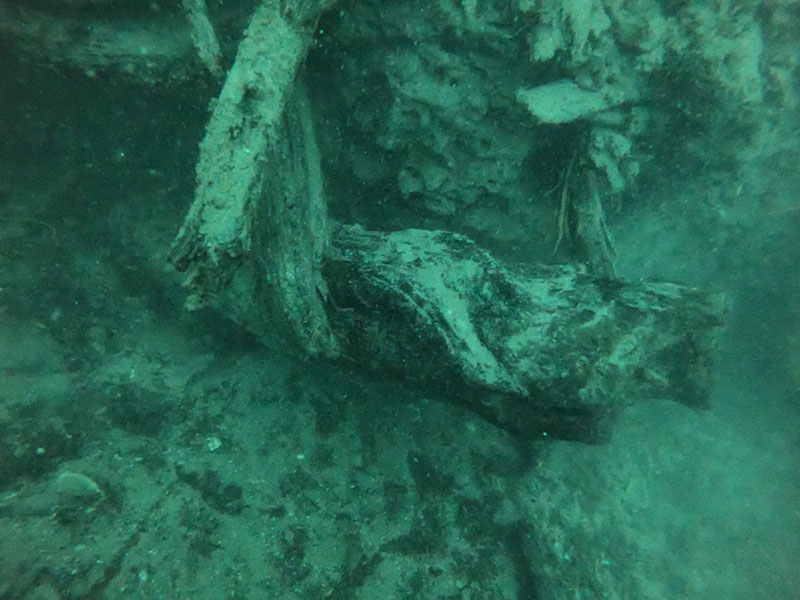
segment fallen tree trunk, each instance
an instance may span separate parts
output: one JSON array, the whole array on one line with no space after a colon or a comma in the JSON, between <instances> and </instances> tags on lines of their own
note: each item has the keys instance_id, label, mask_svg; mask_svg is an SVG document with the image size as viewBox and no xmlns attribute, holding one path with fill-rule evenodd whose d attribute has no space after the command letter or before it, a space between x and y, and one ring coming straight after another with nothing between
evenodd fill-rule
<instances>
[{"instance_id":1,"label":"fallen tree trunk","mask_svg":"<svg viewBox=\"0 0 800 600\"><path fill-rule=\"evenodd\" d=\"M507 429L527 434L559 426L558 421L570 421L566 428L591 428L632 402L652 398L670 398L696 408L707 407L715 329L721 324L724 308L719 297L669 283L633 283L589 277L572 266L532 266L510 269L462 235L442 231L410 230L384 234L349 225L337 230L324 272L330 288L329 319L340 340L343 355L372 370L388 371L437 389ZM603 431L586 432L590 437L603 436Z\"/></svg>"},{"instance_id":2,"label":"fallen tree trunk","mask_svg":"<svg viewBox=\"0 0 800 600\"><path fill-rule=\"evenodd\" d=\"M367 231L357 225L329 227L320 162L309 106L300 74L317 10L329 3L317 3L314 11L279 10L263 5L256 9L211 117L200 151L195 201L173 245L170 258L185 275L192 305L210 304L259 336L268 345L285 353L293 346L300 354L340 359L368 371L397 374L410 384L435 391L470 408L500 426L530 437L545 432L589 441L607 435L606 421L623 407L640 399L670 397L696 408L707 405L714 332L723 319L720 301L694 289L669 284L631 283L589 276L573 266L505 266L470 240L456 233L413 229L391 233ZM602 214L595 215L599 225L585 230L603 233ZM611 276L613 268L596 270Z\"/></svg>"},{"instance_id":3,"label":"fallen tree trunk","mask_svg":"<svg viewBox=\"0 0 800 600\"><path fill-rule=\"evenodd\" d=\"M116 17L115 3L101 3L92 11L58 10L58 5L50 5L50 11L35 8L41 3L19 3L0 0L0 46L8 46L15 53L36 63L67 69L77 69L92 77L103 75L121 77L148 85L162 85L200 79L203 75L202 63L195 58L191 27L186 15L169 13L148 15L147 7L138 18Z\"/></svg>"},{"instance_id":4,"label":"fallen tree trunk","mask_svg":"<svg viewBox=\"0 0 800 600\"><path fill-rule=\"evenodd\" d=\"M297 23L288 21L275 7L264 3L255 10L212 114L200 149L195 200L170 252L170 259L185 276L191 292L189 307L213 304L253 331L277 344L287 337L297 340L308 353L335 356L338 351L318 293L325 288L320 272L322 253L328 242L327 210L322 192L322 177L308 102L301 80L296 75L309 47L314 13L291 12ZM330 3L316 3L318 11Z\"/></svg>"}]
</instances>

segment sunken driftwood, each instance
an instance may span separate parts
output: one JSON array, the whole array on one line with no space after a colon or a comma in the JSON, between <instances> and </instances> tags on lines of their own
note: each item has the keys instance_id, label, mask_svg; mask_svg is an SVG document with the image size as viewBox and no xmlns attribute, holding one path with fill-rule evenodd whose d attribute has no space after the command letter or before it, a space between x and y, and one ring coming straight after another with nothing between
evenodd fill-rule
<instances>
[{"instance_id":1,"label":"sunken driftwood","mask_svg":"<svg viewBox=\"0 0 800 600\"><path fill-rule=\"evenodd\" d=\"M318 18L335 0L275 0L257 4L213 112L199 153L196 198L169 256L186 277L191 305L212 304L277 348L290 339L306 354L339 357L377 371L394 371L409 381L436 388L504 427L527 434L587 415L600 418L639 398L669 396L696 407L706 404L713 332L722 320L718 301L697 291L667 284L622 283L613 279L613 253L595 186L575 208L579 216L576 234L586 250L592 272L609 278L592 278L571 267L505 267L467 239L454 233L413 230L384 234L342 225L331 236L310 109L300 73ZM223 75L223 55L204 0L182 0L183 13L139 14L141 19L120 27L111 4L88 28L81 18L0 0L0 31L15 50L44 62L83 69L87 74L124 73L143 82L182 81L205 67L215 78Z\"/></svg>"},{"instance_id":2,"label":"sunken driftwood","mask_svg":"<svg viewBox=\"0 0 800 600\"><path fill-rule=\"evenodd\" d=\"M169 256L186 277L190 306L211 305L243 325L275 349L340 359L378 373L394 372L408 383L442 393L506 428L530 437L542 432L584 439L602 437L604 419L635 400L667 396L698 408L707 404L713 334L721 322L722 307L716 298L688 288L668 284L620 283L613 276L612 247L604 232L601 209L580 207L585 226L577 228L589 251L607 259L593 267L594 278L570 266L506 266L461 234L441 231L413 230L385 233L367 231L356 225L331 227L328 220L319 155L301 68L310 41L314 12L276 11L263 5L256 9L215 106L200 151L195 199Z\"/></svg>"},{"instance_id":3,"label":"sunken driftwood","mask_svg":"<svg viewBox=\"0 0 800 600\"><path fill-rule=\"evenodd\" d=\"M412 381L430 384L494 422L513 431L528 434L564 425L567 435L594 438L606 433L594 429L624 406L647 398L670 398L694 407L707 406L715 331L722 322L724 307L719 297L669 283L630 283L588 276L572 266L506 267L470 240L458 234L443 231L407 230L387 234L367 231L357 226L344 226L337 229L324 271L330 290L329 316L344 355L374 370L393 371Z\"/></svg>"},{"instance_id":4,"label":"sunken driftwood","mask_svg":"<svg viewBox=\"0 0 800 600\"><path fill-rule=\"evenodd\" d=\"M239 12L245 8L239 3L225 4L226 17L215 25L210 18L205 0L184 0L164 4L132 2L124 0L70 0L27 2L0 0L0 46L35 63L71 70L77 69L92 77L111 77L128 80L149 86L171 84L185 85L187 81L202 80L208 72L216 82L222 77L225 58L219 39L234 39L241 33L237 28ZM279 18L297 30L311 31L320 15L334 5L337 0L259 0L255 15ZM264 49L268 52L274 48L268 44ZM221 25L225 25L221 31L215 31Z\"/></svg>"},{"instance_id":5,"label":"sunken driftwood","mask_svg":"<svg viewBox=\"0 0 800 600\"><path fill-rule=\"evenodd\" d=\"M129 3L109 2L75 2L71 3L11 2L0 0L0 41L16 54L36 63L67 69L78 69L91 77L110 76L125 78L148 85L161 85L199 79L203 73L202 65L193 46L194 29L187 16L174 11L151 11L143 4L132 10L138 18L132 18L130 10L120 10L120 5L129 8Z\"/></svg>"},{"instance_id":6,"label":"sunken driftwood","mask_svg":"<svg viewBox=\"0 0 800 600\"><path fill-rule=\"evenodd\" d=\"M337 356L336 339L330 329L319 294L325 291L320 271L322 254L328 242L327 209L322 191L322 177L309 104L298 72L312 38L309 14L293 12L291 21L269 4L256 8L215 106L200 148L195 199L171 250L170 259L187 276L185 281L190 290L189 308L212 304L267 340L278 343L285 338L297 339L307 353ZM331 4L318 1L317 8Z\"/></svg>"}]
</instances>

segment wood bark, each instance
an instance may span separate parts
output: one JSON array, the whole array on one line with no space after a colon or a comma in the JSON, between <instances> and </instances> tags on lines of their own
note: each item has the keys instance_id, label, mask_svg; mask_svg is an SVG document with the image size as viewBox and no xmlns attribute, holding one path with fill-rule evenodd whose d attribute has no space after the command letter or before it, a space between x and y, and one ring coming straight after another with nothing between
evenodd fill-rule
<instances>
[{"instance_id":1,"label":"wood bark","mask_svg":"<svg viewBox=\"0 0 800 600\"><path fill-rule=\"evenodd\" d=\"M414 229L389 233L368 231L357 225L329 226L310 106L303 87L301 66L310 41L314 12L301 3L277 11L261 6L255 12L213 112L200 151L195 200L170 254L191 291L189 305L211 304L259 336L268 345L284 353L293 347L304 355L334 357L366 371L398 376L407 385L431 391L470 408L498 425L531 438L545 433L593 441L607 436L609 419L625 406L641 399L670 397L693 407L707 406L714 337L725 310L718 298L693 289L665 283L622 282L613 277L613 262L600 208L582 210L581 238L600 247L603 260L589 275L576 266L504 265L467 238L457 233Z\"/></svg>"},{"instance_id":2,"label":"wood bark","mask_svg":"<svg viewBox=\"0 0 800 600\"><path fill-rule=\"evenodd\" d=\"M529 435L555 428L562 436L596 439L607 435L607 419L632 402L655 398L669 398L696 408L708 407L712 356L716 329L721 325L725 309L721 297L669 283L631 282L589 276L573 265L506 267L466 237L446 231L410 230L388 233L371 232L357 226L342 226L336 231L324 272L330 288L329 318L340 340L343 355L370 370L392 373L440 392L510 430Z\"/></svg>"},{"instance_id":3,"label":"wood bark","mask_svg":"<svg viewBox=\"0 0 800 600\"><path fill-rule=\"evenodd\" d=\"M322 253L328 242L327 209L324 202L320 164L309 107L301 79L297 75L311 39L310 29L288 22L276 9L263 4L255 11L212 114L200 149L195 200L169 255L172 262L186 274L186 283L191 291L189 306L215 305L267 340L293 339L308 353L334 356L339 352L320 298L326 288L320 273Z\"/></svg>"}]
</instances>

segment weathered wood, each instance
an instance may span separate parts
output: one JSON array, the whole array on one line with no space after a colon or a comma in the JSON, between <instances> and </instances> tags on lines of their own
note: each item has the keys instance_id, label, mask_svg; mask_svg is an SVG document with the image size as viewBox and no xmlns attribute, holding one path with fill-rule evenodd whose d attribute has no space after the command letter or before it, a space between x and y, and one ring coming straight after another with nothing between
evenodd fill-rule
<instances>
[{"instance_id":1,"label":"weathered wood","mask_svg":"<svg viewBox=\"0 0 800 600\"><path fill-rule=\"evenodd\" d=\"M0 41L15 53L35 63L66 69L78 69L91 77L103 75L121 77L147 85L162 85L203 79L202 65L194 50L190 25L185 16L168 11L136 20L126 19L114 20L114 2L93 11L56 10L46 11L35 8L29 3L8 2L0 0Z\"/></svg>"},{"instance_id":2,"label":"weathered wood","mask_svg":"<svg viewBox=\"0 0 800 600\"><path fill-rule=\"evenodd\" d=\"M318 154L307 99L297 74L311 39L311 31L288 22L275 7L264 4L255 11L215 107L200 149L195 200L170 252L170 259L186 276L186 284L191 289L190 307L211 303L263 337L296 339L308 354L336 355L337 349L319 295L325 291L320 271L322 253L328 242L327 211L324 200Z\"/></svg>"},{"instance_id":3,"label":"weathered wood","mask_svg":"<svg viewBox=\"0 0 800 600\"><path fill-rule=\"evenodd\" d=\"M720 298L691 288L665 283L631 283L590 277L571 266L506 267L464 236L444 231L408 230L385 234L350 226L337 229L324 272L330 288L329 318L341 341L343 354L369 369L395 372L411 381L430 384L502 426L518 432L534 432L561 416L600 419L637 400L668 397L694 407L707 406L711 356L716 328L721 324L724 308Z\"/></svg>"},{"instance_id":4,"label":"weathered wood","mask_svg":"<svg viewBox=\"0 0 800 600\"><path fill-rule=\"evenodd\" d=\"M145 3L129 2L125 0L69 0L45 2L18 2L14 0L0 0L0 47L8 46L14 53L36 63L64 69L77 69L92 77L111 77L127 79L147 86L185 83L206 79L205 70L218 80L222 75L222 50L204 0L181 0L182 12L165 5L162 10L154 10ZM338 0L260 0L256 13L273 15L296 31L310 34L321 14L332 7ZM226 7L226 13L238 12L241 7L235 3ZM237 36L239 31L225 31L222 36ZM267 43L263 51L272 52L276 46Z\"/></svg>"},{"instance_id":5,"label":"weathered wood","mask_svg":"<svg viewBox=\"0 0 800 600\"><path fill-rule=\"evenodd\" d=\"M506 266L464 236L444 231L408 230L391 233L369 232L358 226L338 226L331 235L325 205L319 156L300 67L310 42L316 12L306 8L327 3L296 3L257 7L217 102L200 149L195 200L169 255L191 289L190 305L211 304L259 336L270 346L284 350L290 341L304 354L337 357L379 374L394 372L409 382L444 394L502 426L530 437L546 430L563 436L595 439L604 434L598 426L623 407L640 399L670 397L696 408L707 405L713 337L724 311L718 299L693 289L669 284L627 283L597 275L613 275L613 259L596 190L590 185L592 204L581 205L578 233L590 257L599 257L592 277L571 266Z\"/></svg>"}]
</instances>

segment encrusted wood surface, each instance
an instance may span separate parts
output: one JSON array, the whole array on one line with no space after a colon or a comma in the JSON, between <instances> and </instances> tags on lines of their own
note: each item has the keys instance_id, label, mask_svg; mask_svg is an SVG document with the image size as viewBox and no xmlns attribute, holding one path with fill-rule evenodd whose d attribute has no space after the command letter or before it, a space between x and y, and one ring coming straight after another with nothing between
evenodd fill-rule
<instances>
[{"instance_id":1,"label":"encrusted wood surface","mask_svg":"<svg viewBox=\"0 0 800 600\"><path fill-rule=\"evenodd\" d=\"M306 355L336 357L378 374L395 373L411 386L419 385L455 400L504 427L528 436L551 430L563 436L596 439L606 417L637 400L669 397L697 408L707 405L714 332L721 322L723 309L719 299L689 288L669 284L627 283L614 279L612 252L595 186L591 186L593 203L582 206L578 232L590 256L600 256L591 276L572 266L505 266L467 238L452 232L410 229L387 234L344 225L329 230L319 155L301 70L318 8L329 3L301 3L257 7L213 111L200 152L195 200L171 251L170 259L186 276L191 305L211 304L281 352L292 346Z\"/></svg>"},{"instance_id":2,"label":"encrusted wood surface","mask_svg":"<svg viewBox=\"0 0 800 600\"><path fill-rule=\"evenodd\" d=\"M724 309L720 298L679 285L621 281L589 277L571 266L506 267L464 236L442 231L408 230L385 234L350 226L337 229L325 271L330 288L329 315L345 355L376 371L392 371L414 382L431 385L505 427L518 432L532 432L561 417L602 418L635 401L656 398L670 398L697 408L708 405L710 360L716 328L720 325Z\"/></svg>"},{"instance_id":3,"label":"encrusted wood surface","mask_svg":"<svg viewBox=\"0 0 800 600\"><path fill-rule=\"evenodd\" d=\"M309 354L335 355L337 351L318 292L325 287L319 272L322 253L328 241L327 208L324 203L318 155L309 108L298 72L311 39L310 31L287 21L275 8L262 5L255 11L212 114L200 151L195 199L170 253L170 259L186 276L186 283L191 292L190 305L213 304L262 336L295 338Z\"/></svg>"},{"instance_id":4,"label":"encrusted wood surface","mask_svg":"<svg viewBox=\"0 0 800 600\"><path fill-rule=\"evenodd\" d=\"M195 56L189 22L184 15L170 11L147 14L140 20L116 19L115 9L120 3L97 3L91 11L78 9L78 5L65 8L52 4L0 0L0 41L15 53L37 63L68 69L78 69L90 76L110 75L135 81L148 85L162 85L200 79L203 75L202 63Z\"/></svg>"}]
</instances>

